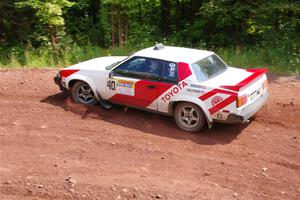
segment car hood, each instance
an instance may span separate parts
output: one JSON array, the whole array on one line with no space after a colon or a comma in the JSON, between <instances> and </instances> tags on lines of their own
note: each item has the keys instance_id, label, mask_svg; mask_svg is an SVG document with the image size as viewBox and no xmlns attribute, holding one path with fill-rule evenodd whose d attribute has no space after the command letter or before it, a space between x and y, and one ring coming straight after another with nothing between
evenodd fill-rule
<instances>
[{"instance_id":1,"label":"car hood","mask_svg":"<svg viewBox=\"0 0 300 200\"><path fill-rule=\"evenodd\" d=\"M116 62L124 60L127 57L125 56L108 56L104 57L101 57L85 61L71 66L65 69L72 69L89 70L97 70L101 71L105 70L106 67Z\"/></svg>"}]
</instances>

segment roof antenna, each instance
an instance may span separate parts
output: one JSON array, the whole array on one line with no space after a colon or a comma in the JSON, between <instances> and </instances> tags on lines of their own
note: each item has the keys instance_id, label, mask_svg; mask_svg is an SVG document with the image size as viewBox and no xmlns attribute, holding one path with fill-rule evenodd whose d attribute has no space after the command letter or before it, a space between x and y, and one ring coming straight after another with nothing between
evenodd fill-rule
<instances>
[{"instance_id":1,"label":"roof antenna","mask_svg":"<svg viewBox=\"0 0 300 200\"><path fill-rule=\"evenodd\" d=\"M165 48L165 46L161 43L157 43L157 41L154 47L154 50L160 50Z\"/></svg>"}]
</instances>

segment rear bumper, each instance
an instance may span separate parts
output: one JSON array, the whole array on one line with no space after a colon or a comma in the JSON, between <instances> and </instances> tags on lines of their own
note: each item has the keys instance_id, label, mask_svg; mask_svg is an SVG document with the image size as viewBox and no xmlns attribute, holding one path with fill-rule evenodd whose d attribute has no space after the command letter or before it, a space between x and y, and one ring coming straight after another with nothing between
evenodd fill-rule
<instances>
[{"instance_id":1,"label":"rear bumper","mask_svg":"<svg viewBox=\"0 0 300 200\"><path fill-rule=\"evenodd\" d=\"M61 81L61 77L60 79L59 74L58 74L54 77L54 81L56 85L58 85L60 90L64 92L68 91L67 90L65 87L64 88Z\"/></svg>"},{"instance_id":2,"label":"rear bumper","mask_svg":"<svg viewBox=\"0 0 300 200\"><path fill-rule=\"evenodd\" d=\"M244 123L248 122L248 119L256 113L266 102L269 96L269 92L267 90L265 93L250 105L241 110L239 113L235 114L229 114L226 120L223 121L219 120L217 122L227 123L234 124Z\"/></svg>"}]
</instances>

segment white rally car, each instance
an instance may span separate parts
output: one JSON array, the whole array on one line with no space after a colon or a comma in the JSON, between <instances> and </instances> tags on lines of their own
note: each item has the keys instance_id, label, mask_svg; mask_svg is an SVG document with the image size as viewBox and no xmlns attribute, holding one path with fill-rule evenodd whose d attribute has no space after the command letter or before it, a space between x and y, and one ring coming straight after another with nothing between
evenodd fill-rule
<instances>
[{"instance_id":1,"label":"white rally car","mask_svg":"<svg viewBox=\"0 0 300 200\"><path fill-rule=\"evenodd\" d=\"M112 103L153 111L173 116L177 125L182 129L186 131L195 132L201 130L207 121L210 128L214 122L238 123L245 122L264 105L268 97L267 84L266 69L250 69L246 70L230 67L221 60L215 53L208 51L177 47L165 46L158 44L153 47L144 49L128 57L116 56L101 57L83 62L60 70L54 80L59 86L61 90L69 90L74 101L78 103L89 104L94 104L99 101L104 107L109 108Z\"/></svg>"}]
</instances>

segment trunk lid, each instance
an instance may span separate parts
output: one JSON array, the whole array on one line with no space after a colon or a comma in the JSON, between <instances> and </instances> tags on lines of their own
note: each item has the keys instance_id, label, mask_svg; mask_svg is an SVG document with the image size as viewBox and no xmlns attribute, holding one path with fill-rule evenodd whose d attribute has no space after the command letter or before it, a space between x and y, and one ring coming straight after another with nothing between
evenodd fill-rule
<instances>
[{"instance_id":1,"label":"trunk lid","mask_svg":"<svg viewBox=\"0 0 300 200\"><path fill-rule=\"evenodd\" d=\"M215 87L221 88L221 86L234 86L251 75L251 73L246 71L247 70L240 69L238 68L228 67L225 71L218 75L203 82L201 83L207 86L213 88L217 88ZM231 90L230 88L229 90Z\"/></svg>"}]
</instances>

